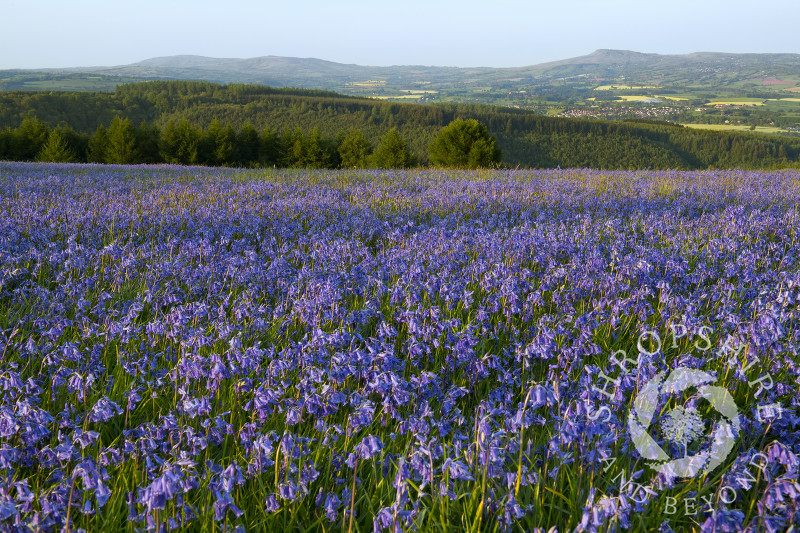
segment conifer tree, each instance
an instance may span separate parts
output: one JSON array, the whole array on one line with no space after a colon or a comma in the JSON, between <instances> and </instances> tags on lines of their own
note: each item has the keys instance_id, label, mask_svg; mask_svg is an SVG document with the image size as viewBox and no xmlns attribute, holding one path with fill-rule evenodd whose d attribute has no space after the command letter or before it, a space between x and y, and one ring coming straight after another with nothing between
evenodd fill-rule
<instances>
[{"instance_id":1,"label":"conifer tree","mask_svg":"<svg viewBox=\"0 0 800 533\"><path fill-rule=\"evenodd\" d=\"M137 158L136 145L136 138L135 131L129 119L122 119L117 116L113 120L108 130L105 158L107 163L118 164L128 164L135 163Z\"/></svg>"},{"instance_id":2,"label":"conifer tree","mask_svg":"<svg viewBox=\"0 0 800 533\"><path fill-rule=\"evenodd\" d=\"M259 151L260 141L258 133L250 122L246 122L235 137L235 149L234 157L235 163L241 166L251 166L258 162L259 158Z\"/></svg>"},{"instance_id":3,"label":"conifer tree","mask_svg":"<svg viewBox=\"0 0 800 533\"><path fill-rule=\"evenodd\" d=\"M374 156L376 166L380 168L407 168L413 164L413 158L407 143L396 128L392 128L387 134L383 136Z\"/></svg>"},{"instance_id":4,"label":"conifer tree","mask_svg":"<svg viewBox=\"0 0 800 533\"><path fill-rule=\"evenodd\" d=\"M444 128L443 128L430 145L429 150L431 160L434 165L461 168L483 168L496 166L500 163L501 153L494 140L489 134L486 126L474 119L467 120L457 119Z\"/></svg>"},{"instance_id":5,"label":"conifer tree","mask_svg":"<svg viewBox=\"0 0 800 533\"><path fill-rule=\"evenodd\" d=\"M73 162L75 159L75 154L70 150L65 137L59 129L53 129L50 133L37 158L39 161L48 162Z\"/></svg>"},{"instance_id":6,"label":"conifer tree","mask_svg":"<svg viewBox=\"0 0 800 533\"><path fill-rule=\"evenodd\" d=\"M36 158L41 151L45 143L49 139L50 130L44 122L35 118L25 118L14 132L14 139L12 151L14 160L25 161L30 161Z\"/></svg>"},{"instance_id":7,"label":"conifer tree","mask_svg":"<svg viewBox=\"0 0 800 533\"><path fill-rule=\"evenodd\" d=\"M104 126L100 125L92 136L89 141L87 152L87 161L94 163L106 163L106 153L108 142L108 137L107 132Z\"/></svg>"},{"instance_id":8,"label":"conifer tree","mask_svg":"<svg viewBox=\"0 0 800 533\"><path fill-rule=\"evenodd\" d=\"M339 145L338 151L341 157L341 168L364 168L368 166L369 157L372 152L372 146L368 140L360 130L352 129Z\"/></svg>"}]
</instances>

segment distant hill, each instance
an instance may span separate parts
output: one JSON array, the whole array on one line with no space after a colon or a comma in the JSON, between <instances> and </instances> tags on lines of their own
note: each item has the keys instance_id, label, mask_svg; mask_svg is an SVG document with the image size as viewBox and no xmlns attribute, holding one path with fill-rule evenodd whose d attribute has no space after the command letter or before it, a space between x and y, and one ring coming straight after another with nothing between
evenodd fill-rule
<instances>
[{"instance_id":1,"label":"distant hill","mask_svg":"<svg viewBox=\"0 0 800 533\"><path fill-rule=\"evenodd\" d=\"M169 79L209 81L219 83L243 83L287 87L334 90L341 93L377 97L405 97L422 100L452 100L494 103L497 98L516 92L527 94L551 87L554 83L579 88L594 88L600 84L626 84L632 86L657 86L672 90L694 91L757 88L783 89L800 85L800 54L738 54L703 52L681 55L665 55L602 49L587 55L553 62L515 68L411 66L367 66L337 63L318 59L267 56L245 59L183 55L148 59L131 65L60 69L0 71L0 89L7 90L60 88L52 81L65 80L68 90L79 90L75 78L85 79L88 88L92 88L92 80L102 80L106 85L137 80ZM765 84L763 80L776 80L786 85ZM43 78L50 77L51 83L43 83Z\"/></svg>"}]
</instances>

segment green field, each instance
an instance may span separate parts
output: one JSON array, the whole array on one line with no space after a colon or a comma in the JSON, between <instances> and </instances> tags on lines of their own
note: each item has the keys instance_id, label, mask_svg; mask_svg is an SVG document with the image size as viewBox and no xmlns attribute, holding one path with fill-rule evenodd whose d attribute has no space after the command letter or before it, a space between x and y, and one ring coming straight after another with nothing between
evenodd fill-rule
<instances>
[{"instance_id":1,"label":"green field","mask_svg":"<svg viewBox=\"0 0 800 533\"><path fill-rule=\"evenodd\" d=\"M135 78L111 76L85 75L74 74L53 76L43 75L26 75L7 72L0 76L0 90L7 91L13 90L30 91L112 91L119 85L136 81L142 81L141 78Z\"/></svg>"}]
</instances>

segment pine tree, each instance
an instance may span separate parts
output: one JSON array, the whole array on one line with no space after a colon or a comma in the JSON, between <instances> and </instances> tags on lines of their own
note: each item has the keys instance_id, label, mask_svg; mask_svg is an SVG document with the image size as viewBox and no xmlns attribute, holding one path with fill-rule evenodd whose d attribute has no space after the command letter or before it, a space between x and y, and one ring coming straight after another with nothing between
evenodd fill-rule
<instances>
[{"instance_id":1,"label":"pine tree","mask_svg":"<svg viewBox=\"0 0 800 533\"><path fill-rule=\"evenodd\" d=\"M327 165L327 155L323 149L321 137L319 129L315 128L310 135L303 139L303 166L307 168L325 168Z\"/></svg>"},{"instance_id":2,"label":"pine tree","mask_svg":"<svg viewBox=\"0 0 800 533\"><path fill-rule=\"evenodd\" d=\"M360 130L353 129L342 141L339 146L338 151L341 157L341 168L365 168L368 166L369 158L372 152L372 146L368 140Z\"/></svg>"},{"instance_id":3,"label":"pine tree","mask_svg":"<svg viewBox=\"0 0 800 533\"><path fill-rule=\"evenodd\" d=\"M266 128L260 139L259 155L258 160L264 166L273 166L287 158L283 152L283 140L278 137L278 135L269 128Z\"/></svg>"},{"instance_id":4,"label":"pine tree","mask_svg":"<svg viewBox=\"0 0 800 533\"><path fill-rule=\"evenodd\" d=\"M380 168L407 168L413 164L413 158L407 143L396 128L392 128L387 134L383 136L374 156L376 166Z\"/></svg>"},{"instance_id":5,"label":"pine tree","mask_svg":"<svg viewBox=\"0 0 800 533\"><path fill-rule=\"evenodd\" d=\"M234 158L236 163L241 166L251 166L258 162L259 158L259 150L260 140L257 132L250 122L246 122L236 136L235 143L235 153Z\"/></svg>"},{"instance_id":6,"label":"pine tree","mask_svg":"<svg viewBox=\"0 0 800 533\"><path fill-rule=\"evenodd\" d=\"M95 163L106 163L106 153L108 142L108 137L107 132L104 126L100 125L92 136L89 141L87 152L87 161Z\"/></svg>"},{"instance_id":7,"label":"pine tree","mask_svg":"<svg viewBox=\"0 0 800 533\"><path fill-rule=\"evenodd\" d=\"M65 137L59 129L53 129L50 133L37 158L39 161L48 162L71 162L75 161L75 156L69 148Z\"/></svg>"},{"instance_id":8,"label":"pine tree","mask_svg":"<svg viewBox=\"0 0 800 533\"><path fill-rule=\"evenodd\" d=\"M200 149L200 160L206 164L214 166L218 166L232 163L234 147L235 135L230 125L223 129L218 120L214 119L203 137Z\"/></svg>"},{"instance_id":9,"label":"pine tree","mask_svg":"<svg viewBox=\"0 0 800 533\"><path fill-rule=\"evenodd\" d=\"M160 148L163 159L168 163L175 164L196 164L198 161L198 149L200 137L200 133L184 118L177 126L170 119L161 137Z\"/></svg>"},{"instance_id":10,"label":"pine tree","mask_svg":"<svg viewBox=\"0 0 800 533\"><path fill-rule=\"evenodd\" d=\"M177 128L173 120L169 120L160 138L159 144L159 148L162 159L166 162L172 164L177 164L180 162L178 158L179 146L179 138Z\"/></svg>"},{"instance_id":11,"label":"pine tree","mask_svg":"<svg viewBox=\"0 0 800 533\"><path fill-rule=\"evenodd\" d=\"M9 128L4 128L0 133L0 160L9 160L13 159L13 145L14 135L13 131Z\"/></svg>"},{"instance_id":12,"label":"pine tree","mask_svg":"<svg viewBox=\"0 0 800 533\"><path fill-rule=\"evenodd\" d=\"M26 118L14 132L13 153L13 159L20 161L30 161L36 158L49 137L50 131L45 123L35 118Z\"/></svg>"},{"instance_id":13,"label":"pine tree","mask_svg":"<svg viewBox=\"0 0 800 533\"><path fill-rule=\"evenodd\" d=\"M163 162L159 150L160 133L159 128L154 125L150 126L146 122L142 122L135 132L137 152L139 162L148 164L155 163Z\"/></svg>"},{"instance_id":14,"label":"pine tree","mask_svg":"<svg viewBox=\"0 0 800 533\"><path fill-rule=\"evenodd\" d=\"M129 119L122 120L120 117L115 117L112 122L109 128L106 152L106 162L114 164L128 164L135 163L137 159L135 131Z\"/></svg>"},{"instance_id":15,"label":"pine tree","mask_svg":"<svg viewBox=\"0 0 800 533\"><path fill-rule=\"evenodd\" d=\"M177 128L178 138L178 159L181 164L196 164L198 161L198 149L200 137L200 132L184 118L179 124Z\"/></svg>"},{"instance_id":16,"label":"pine tree","mask_svg":"<svg viewBox=\"0 0 800 533\"><path fill-rule=\"evenodd\" d=\"M500 163L501 153L495 141L489 134L486 126L473 119L467 120L457 119L444 128L440 132L430 145L429 150L431 160L434 165L461 168L493 167Z\"/></svg>"}]
</instances>

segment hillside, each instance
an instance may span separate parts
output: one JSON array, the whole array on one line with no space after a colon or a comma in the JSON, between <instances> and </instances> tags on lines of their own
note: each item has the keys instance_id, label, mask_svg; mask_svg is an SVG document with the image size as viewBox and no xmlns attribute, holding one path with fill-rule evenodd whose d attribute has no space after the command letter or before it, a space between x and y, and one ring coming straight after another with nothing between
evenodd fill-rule
<instances>
[{"instance_id":1,"label":"hillside","mask_svg":"<svg viewBox=\"0 0 800 533\"><path fill-rule=\"evenodd\" d=\"M512 92L529 91L549 85L554 81L573 87L596 86L602 82L633 85L657 85L683 89L721 90L727 88L760 87L765 79L785 80L783 88L800 86L800 54L735 54L703 52L681 55L660 55L618 50L598 50L590 54L548 63L513 68L413 66L366 66L337 63L318 59L266 56L246 59L234 58L215 58L187 55L155 58L124 66L60 69L0 71L0 88L7 90L34 88L26 86L44 76L54 77L100 76L110 80L151 79L201 80L222 83L251 83L277 86L335 90L344 93L377 96L427 90L429 98L448 98L480 91L489 97Z\"/></svg>"},{"instance_id":2,"label":"hillside","mask_svg":"<svg viewBox=\"0 0 800 533\"><path fill-rule=\"evenodd\" d=\"M88 139L101 126L108 128L116 116L128 119L134 125L147 123L140 133L151 145L148 161L157 162L164 131L181 122L207 132L215 122L235 133L250 125L286 149L287 143L295 143L300 135L314 135L326 142L334 154L344 135L353 130L360 131L374 147L391 128L397 128L420 163L427 164L427 148L438 131L456 118L474 118L485 124L502 149L505 164L515 167L674 168L694 169L711 168L764 168L797 164L800 153L800 139L690 129L662 122L577 120L541 116L524 110L471 104L444 104L426 105L393 103L336 94L332 92L233 84L225 86L211 83L171 81L138 83L119 86L115 92L0 92L0 127L6 128L0 143L0 158L21 159L35 157L30 148L14 149L14 135L26 117L37 116L47 128L61 127L71 130L76 158L86 154ZM38 136L44 142L45 132Z\"/></svg>"},{"instance_id":3,"label":"hillside","mask_svg":"<svg viewBox=\"0 0 800 533\"><path fill-rule=\"evenodd\" d=\"M800 54L737 54L702 52L680 55L665 55L619 50L601 49L587 55L541 64L511 68L415 66L368 66L338 63L319 59L270 56L251 58L216 58L188 55L153 58L129 65L62 69L0 71L0 92L18 90L55 91L110 91L122 84L145 80L194 80L225 84L236 83L328 90L342 94L402 102L433 103L478 103L520 108L546 115L576 118L627 119L654 119L715 129L800 136Z\"/></svg>"}]
</instances>

